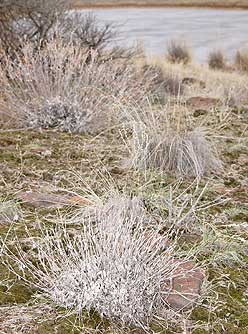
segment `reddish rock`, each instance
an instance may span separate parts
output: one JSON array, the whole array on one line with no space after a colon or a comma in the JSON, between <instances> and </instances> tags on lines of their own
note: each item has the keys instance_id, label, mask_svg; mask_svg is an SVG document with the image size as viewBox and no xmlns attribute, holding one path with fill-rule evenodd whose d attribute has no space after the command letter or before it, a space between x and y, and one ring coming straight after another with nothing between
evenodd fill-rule
<instances>
[{"instance_id":1,"label":"reddish rock","mask_svg":"<svg viewBox=\"0 0 248 334\"><path fill-rule=\"evenodd\" d=\"M164 290L166 291L164 299L165 303L176 311L187 310L190 308L196 303L200 296L202 284L205 276L203 270L194 266L196 265L191 261L184 262L179 260L174 259L173 265L177 264L176 268L172 272L172 279L164 284Z\"/></svg>"},{"instance_id":2,"label":"reddish rock","mask_svg":"<svg viewBox=\"0 0 248 334\"><path fill-rule=\"evenodd\" d=\"M208 110L219 106L221 105L221 101L220 100L216 98L204 97L190 97L186 102L186 104L194 109L204 110Z\"/></svg>"},{"instance_id":3,"label":"reddish rock","mask_svg":"<svg viewBox=\"0 0 248 334\"><path fill-rule=\"evenodd\" d=\"M90 201L82 197L78 196L71 196L57 195L45 193L41 193L29 191L27 192L23 192L19 193L16 197L23 202L31 205L37 208L61 208L68 205L88 205L92 204Z\"/></svg>"}]
</instances>

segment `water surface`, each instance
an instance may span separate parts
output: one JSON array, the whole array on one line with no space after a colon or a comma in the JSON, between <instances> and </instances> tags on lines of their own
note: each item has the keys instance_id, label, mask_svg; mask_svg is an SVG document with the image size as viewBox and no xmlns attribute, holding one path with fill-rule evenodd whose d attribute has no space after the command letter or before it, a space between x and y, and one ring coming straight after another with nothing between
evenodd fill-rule
<instances>
[{"instance_id":1,"label":"water surface","mask_svg":"<svg viewBox=\"0 0 248 334\"><path fill-rule=\"evenodd\" d=\"M209 50L214 49L221 48L231 57L237 49L248 46L248 11L244 10L203 9L195 8L168 8L163 7L159 8L123 8L93 9L92 12L102 21L113 22L121 25L118 28L121 34L121 38L119 38L118 43L125 46L131 45L137 41L142 41L148 54L164 54L167 43L173 38L186 40L193 48L195 57L200 62L205 61Z\"/></svg>"}]
</instances>

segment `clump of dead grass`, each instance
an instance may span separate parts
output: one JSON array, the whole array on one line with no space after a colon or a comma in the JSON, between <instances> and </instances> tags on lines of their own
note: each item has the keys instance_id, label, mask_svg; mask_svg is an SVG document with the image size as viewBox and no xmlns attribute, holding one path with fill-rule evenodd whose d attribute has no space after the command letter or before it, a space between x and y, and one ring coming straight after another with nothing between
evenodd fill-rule
<instances>
[{"instance_id":1,"label":"clump of dead grass","mask_svg":"<svg viewBox=\"0 0 248 334\"><path fill-rule=\"evenodd\" d=\"M173 40L168 44L167 49L166 57L169 62L174 63L178 63L187 64L191 62L192 58L190 49L184 41L174 40Z\"/></svg>"},{"instance_id":2,"label":"clump of dead grass","mask_svg":"<svg viewBox=\"0 0 248 334\"><path fill-rule=\"evenodd\" d=\"M237 51L235 58L235 65L236 67L239 71L248 72L248 50L244 50L240 51Z\"/></svg>"},{"instance_id":3,"label":"clump of dead grass","mask_svg":"<svg viewBox=\"0 0 248 334\"><path fill-rule=\"evenodd\" d=\"M220 50L214 50L210 52L208 56L208 62L209 68L213 69L224 70L227 68L226 59L223 52Z\"/></svg>"},{"instance_id":4,"label":"clump of dead grass","mask_svg":"<svg viewBox=\"0 0 248 334\"><path fill-rule=\"evenodd\" d=\"M177 97L182 95L184 91L184 86L181 77L177 74L169 71L165 71L157 64L146 64L141 68L141 72L144 77L150 84L150 90L153 96L158 99L163 104L167 102L169 96Z\"/></svg>"},{"instance_id":5,"label":"clump of dead grass","mask_svg":"<svg viewBox=\"0 0 248 334\"><path fill-rule=\"evenodd\" d=\"M180 115L168 116L165 111L162 113L151 109L147 111L135 111L132 117L132 137L130 145L130 149L131 157L130 162L132 167L145 170L148 169L156 169L163 173L167 172L186 177L193 176L199 178L212 172L218 172L221 168L221 163L217 155L215 148L207 136L206 132L203 128L197 127L190 129L187 126L187 120L183 119Z\"/></svg>"}]
</instances>

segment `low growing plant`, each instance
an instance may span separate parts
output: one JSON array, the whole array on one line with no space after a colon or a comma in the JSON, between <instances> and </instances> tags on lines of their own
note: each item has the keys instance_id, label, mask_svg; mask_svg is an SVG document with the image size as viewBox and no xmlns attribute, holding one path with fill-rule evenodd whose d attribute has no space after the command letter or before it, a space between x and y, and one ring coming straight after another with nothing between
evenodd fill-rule
<instances>
[{"instance_id":1,"label":"low growing plant","mask_svg":"<svg viewBox=\"0 0 248 334\"><path fill-rule=\"evenodd\" d=\"M135 112L134 116L131 114L132 138L130 141L130 151L131 155L130 164L135 168L146 170L147 169L156 169L163 173L167 172L186 177L192 176L199 179L201 177L212 172L218 172L221 168L221 163L212 144L207 138L204 129L196 127L189 131L181 119L179 121L173 117L171 119L165 112L163 116L160 111L149 110L145 112Z\"/></svg>"},{"instance_id":2,"label":"low growing plant","mask_svg":"<svg viewBox=\"0 0 248 334\"><path fill-rule=\"evenodd\" d=\"M166 236L162 236L152 229L147 222L146 212L136 201L129 198L118 197L112 199L100 208L96 207L92 216L81 215L81 232L77 228L77 233L72 235L67 229L60 226L51 230L43 226L41 228L40 237L33 245L34 259L27 257L20 244L15 249L6 246L5 239L3 254L7 256L9 268L29 285L33 285L55 304L65 308L80 316L83 312L95 310L102 318L108 319L122 326L140 327L147 330L151 321L166 322L171 316L171 310L168 300L171 295L171 285L172 279L178 276L178 266L189 261L189 257L185 256L182 258L177 250L174 242L169 242ZM197 266L190 266L184 273L193 273ZM173 311L173 318L177 318L177 312ZM75 222L78 223L78 214Z\"/></svg>"}]
</instances>

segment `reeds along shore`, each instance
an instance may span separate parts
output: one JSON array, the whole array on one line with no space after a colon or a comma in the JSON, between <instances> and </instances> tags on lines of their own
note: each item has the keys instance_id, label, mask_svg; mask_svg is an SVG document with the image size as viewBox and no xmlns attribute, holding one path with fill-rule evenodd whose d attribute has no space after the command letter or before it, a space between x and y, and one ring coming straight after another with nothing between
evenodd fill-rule
<instances>
[{"instance_id":1,"label":"reeds along shore","mask_svg":"<svg viewBox=\"0 0 248 334\"><path fill-rule=\"evenodd\" d=\"M75 0L73 4L75 8L103 7L101 8L108 7L190 7L208 8L231 9L248 9L248 2L245 0L236 1L232 0L228 1L219 0L207 1L197 0L193 1L187 0L158 0L144 1L140 0L136 1L131 0L131 1L126 0L122 1L123 0L101 1L93 0L89 1L79 0Z\"/></svg>"}]
</instances>

